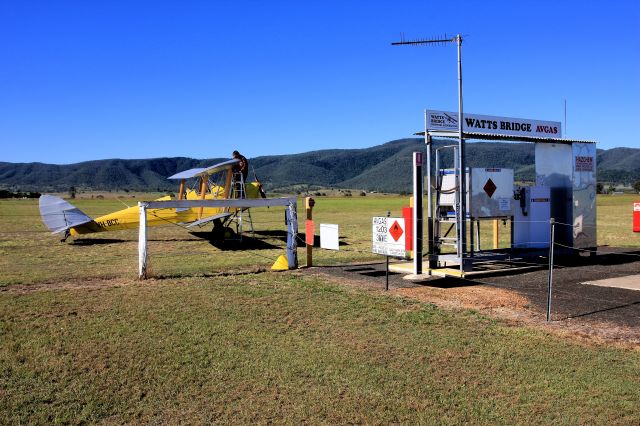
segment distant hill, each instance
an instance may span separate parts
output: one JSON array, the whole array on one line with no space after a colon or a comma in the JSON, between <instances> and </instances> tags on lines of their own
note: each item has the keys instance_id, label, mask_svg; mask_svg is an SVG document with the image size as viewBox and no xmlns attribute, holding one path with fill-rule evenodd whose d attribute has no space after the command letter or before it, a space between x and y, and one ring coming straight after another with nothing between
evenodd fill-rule
<instances>
[{"instance_id":1,"label":"distant hill","mask_svg":"<svg viewBox=\"0 0 640 426\"><path fill-rule=\"evenodd\" d=\"M614 148L607 150L598 150L597 158L598 176L598 180L602 181L620 183L631 183L640 180L640 149L634 148L624 148Z\"/></svg>"},{"instance_id":2,"label":"distant hill","mask_svg":"<svg viewBox=\"0 0 640 426\"><path fill-rule=\"evenodd\" d=\"M257 157L249 160L253 171L269 190L278 189L291 190L297 186L351 188L389 192L409 192L411 188L411 154L415 151L426 151L422 138L407 138L364 149L337 149L314 151L299 154ZM0 187L26 191L66 191L72 186L81 189L108 190L175 190L175 183L168 181L166 177L186 169L214 164L224 158L196 159L177 157L134 160L113 159L92 161L66 165L55 165L39 163L0 163ZM480 142L467 144L467 159L469 167L490 167L513 168L517 180L531 180L535 178L533 144ZM614 148L607 150L597 150L598 180L607 182L631 183L640 179L640 148ZM445 167L451 165L451 152L445 149L442 160ZM438 142L435 146L443 146L444 142Z\"/></svg>"}]
</instances>

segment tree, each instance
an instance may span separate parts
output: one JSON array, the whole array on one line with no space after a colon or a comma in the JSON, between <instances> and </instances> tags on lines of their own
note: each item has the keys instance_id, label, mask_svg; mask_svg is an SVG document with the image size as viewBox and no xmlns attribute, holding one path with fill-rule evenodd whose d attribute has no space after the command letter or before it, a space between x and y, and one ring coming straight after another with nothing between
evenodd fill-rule
<instances>
[{"instance_id":1,"label":"tree","mask_svg":"<svg viewBox=\"0 0 640 426\"><path fill-rule=\"evenodd\" d=\"M71 199L75 199L76 195L76 190L75 186L71 186L69 189L69 196Z\"/></svg>"},{"instance_id":2,"label":"tree","mask_svg":"<svg viewBox=\"0 0 640 426\"><path fill-rule=\"evenodd\" d=\"M603 194L604 192L604 187L603 183L599 182L598 182L596 186L597 195L598 194Z\"/></svg>"},{"instance_id":3,"label":"tree","mask_svg":"<svg viewBox=\"0 0 640 426\"><path fill-rule=\"evenodd\" d=\"M640 193L640 181L636 181L633 185L633 189L638 193Z\"/></svg>"}]
</instances>

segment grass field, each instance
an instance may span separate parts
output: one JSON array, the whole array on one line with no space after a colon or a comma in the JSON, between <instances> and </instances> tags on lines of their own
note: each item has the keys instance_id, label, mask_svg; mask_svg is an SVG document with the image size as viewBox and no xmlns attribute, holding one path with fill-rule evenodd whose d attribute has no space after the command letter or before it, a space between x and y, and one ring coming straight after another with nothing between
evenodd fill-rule
<instances>
[{"instance_id":1,"label":"grass field","mask_svg":"<svg viewBox=\"0 0 640 426\"><path fill-rule=\"evenodd\" d=\"M447 311L406 298L329 282L302 271L280 273L264 272L284 250L280 232L284 229L282 208L254 212L255 228L272 232L262 235L254 251L223 250L174 226L150 229L152 280L137 281L137 232L129 231L101 234L63 245L46 232L39 219L36 202L1 200L0 211L0 423L244 423L483 423L638 424L640 350L583 343L485 317L469 310ZM357 197L319 200L313 216L317 223L339 223L344 244L339 253L316 251L313 260L322 265L377 259L370 254L370 216L399 213L405 199ZM609 196L599 198L599 244L639 247L640 236L631 232L631 203L639 197ZM122 207L118 199L86 200L75 203L88 214L94 216ZM304 265L304 249L298 253Z\"/></svg>"}]
</instances>

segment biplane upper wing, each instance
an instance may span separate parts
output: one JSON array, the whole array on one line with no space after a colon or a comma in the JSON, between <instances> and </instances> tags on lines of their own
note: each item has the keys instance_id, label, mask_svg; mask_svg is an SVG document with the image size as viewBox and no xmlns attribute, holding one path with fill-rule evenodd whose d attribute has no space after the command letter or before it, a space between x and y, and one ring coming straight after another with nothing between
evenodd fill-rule
<instances>
[{"instance_id":1,"label":"biplane upper wing","mask_svg":"<svg viewBox=\"0 0 640 426\"><path fill-rule=\"evenodd\" d=\"M232 159L204 168L194 168L182 171L167 178L167 179L174 180L186 179L210 175L221 171L229 169L241 161L237 159Z\"/></svg>"},{"instance_id":2,"label":"biplane upper wing","mask_svg":"<svg viewBox=\"0 0 640 426\"><path fill-rule=\"evenodd\" d=\"M40 197L39 202L39 207L42 219L45 224L54 234L63 232L73 227L88 224L94 224L93 219L71 204L60 198L55 196L45 194Z\"/></svg>"},{"instance_id":3,"label":"biplane upper wing","mask_svg":"<svg viewBox=\"0 0 640 426\"><path fill-rule=\"evenodd\" d=\"M192 178L197 176L206 168L194 168L183 171L182 171L167 178L171 180L186 179Z\"/></svg>"},{"instance_id":4,"label":"biplane upper wing","mask_svg":"<svg viewBox=\"0 0 640 426\"><path fill-rule=\"evenodd\" d=\"M240 159L232 159L225 161L206 168L195 176L200 176L211 175L218 172L225 170L230 169L237 164L240 163Z\"/></svg>"}]
</instances>

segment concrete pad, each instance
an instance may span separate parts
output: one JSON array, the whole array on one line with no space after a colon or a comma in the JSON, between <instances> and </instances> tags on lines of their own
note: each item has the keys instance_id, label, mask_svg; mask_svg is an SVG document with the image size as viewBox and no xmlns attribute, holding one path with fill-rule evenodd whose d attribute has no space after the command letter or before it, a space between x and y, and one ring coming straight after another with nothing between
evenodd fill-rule
<instances>
[{"instance_id":1,"label":"concrete pad","mask_svg":"<svg viewBox=\"0 0 640 426\"><path fill-rule=\"evenodd\" d=\"M413 261L409 262L389 263L389 269L391 272L395 272L405 274L412 274L413 272L413 263ZM427 267L428 269L428 263L423 261L423 271L425 270L424 268Z\"/></svg>"},{"instance_id":2,"label":"concrete pad","mask_svg":"<svg viewBox=\"0 0 640 426\"><path fill-rule=\"evenodd\" d=\"M403 277L404 280L415 282L422 282L434 279L435 278L439 278L434 275L430 275L426 273L422 273L424 274L408 274L404 276Z\"/></svg>"},{"instance_id":3,"label":"concrete pad","mask_svg":"<svg viewBox=\"0 0 640 426\"><path fill-rule=\"evenodd\" d=\"M433 278L434 276L439 277L453 276L456 277L464 277L466 273L461 273L459 269L445 268L429 269L427 260L422 263L422 269L423 273L418 275L413 274L413 262L394 263L389 265L389 271L404 274L408 274L405 279L412 281L419 281Z\"/></svg>"},{"instance_id":4,"label":"concrete pad","mask_svg":"<svg viewBox=\"0 0 640 426\"><path fill-rule=\"evenodd\" d=\"M606 287L612 287L625 289L632 290L636 290L640 291L640 274L638 275L633 275L592 281L583 282L582 284L588 285L592 285Z\"/></svg>"}]
</instances>

